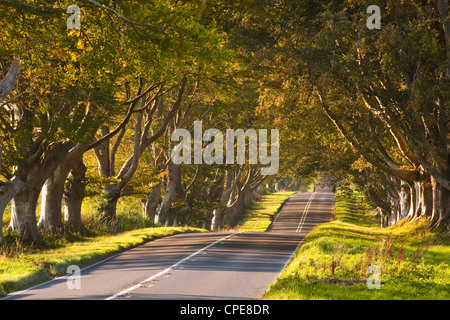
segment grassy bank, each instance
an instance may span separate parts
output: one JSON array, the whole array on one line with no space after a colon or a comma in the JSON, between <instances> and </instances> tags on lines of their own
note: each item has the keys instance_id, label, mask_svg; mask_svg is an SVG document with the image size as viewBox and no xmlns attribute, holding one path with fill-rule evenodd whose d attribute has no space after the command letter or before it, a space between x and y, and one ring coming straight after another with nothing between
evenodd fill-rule
<instances>
[{"instance_id":1,"label":"grassy bank","mask_svg":"<svg viewBox=\"0 0 450 320\"><path fill-rule=\"evenodd\" d=\"M337 193L335 211L335 219L331 222L318 226L308 236L278 280L271 286L262 299L286 299L290 300L317 299L444 299L450 299L450 236L428 230L424 220L411 223L405 221L387 228L379 228L374 212L366 203L362 194L354 193L348 198ZM368 289L367 280L374 285L376 277L373 271L367 274L368 266L377 266L380 273L380 289Z\"/></svg>"},{"instance_id":2,"label":"grassy bank","mask_svg":"<svg viewBox=\"0 0 450 320\"><path fill-rule=\"evenodd\" d=\"M310 181L301 186L300 190L294 192L292 191L281 191L259 196L258 200L253 202L251 206L246 211L243 220L238 224L237 229L241 231L265 232L269 228L273 220L289 197L297 192L312 192L314 187L314 181Z\"/></svg>"},{"instance_id":3,"label":"grassy bank","mask_svg":"<svg viewBox=\"0 0 450 320\"><path fill-rule=\"evenodd\" d=\"M237 229L241 231L248 231L263 232L267 230L271 224L276 215L279 211L283 205L288 199L290 195L294 194L296 192L278 192L264 195L263 195L256 201L246 210L245 216L242 222L238 225Z\"/></svg>"},{"instance_id":4,"label":"grassy bank","mask_svg":"<svg viewBox=\"0 0 450 320\"><path fill-rule=\"evenodd\" d=\"M0 296L31 286L58 276L66 274L67 266L76 265L81 268L102 260L114 254L154 239L185 232L206 232L206 230L193 228L170 227L172 228L150 228L140 229L114 234L85 236L77 234L68 239L64 237L58 238L53 236L45 239L45 247L41 246L24 245L17 241L15 245L9 244L2 247L0 253Z\"/></svg>"}]
</instances>

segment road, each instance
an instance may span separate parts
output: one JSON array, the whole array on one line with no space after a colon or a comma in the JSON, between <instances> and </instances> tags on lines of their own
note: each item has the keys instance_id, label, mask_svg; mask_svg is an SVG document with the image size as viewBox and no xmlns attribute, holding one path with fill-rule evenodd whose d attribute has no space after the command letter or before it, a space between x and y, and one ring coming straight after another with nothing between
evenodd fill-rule
<instances>
[{"instance_id":1,"label":"road","mask_svg":"<svg viewBox=\"0 0 450 320\"><path fill-rule=\"evenodd\" d=\"M268 286L275 281L307 234L317 225L331 220L335 195L327 189L316 188L316 193L298 193L291 196L275 219L269 231L265 232L182 234L159 239L121 253L81 270L77 279L69 275L55 279L25 290L8 295L3 299L42 299L46 300L69 299L135 300L152 299L188 299L192 300L213 299L257 299L267 290Z\"/></svg>"}]
</instances>

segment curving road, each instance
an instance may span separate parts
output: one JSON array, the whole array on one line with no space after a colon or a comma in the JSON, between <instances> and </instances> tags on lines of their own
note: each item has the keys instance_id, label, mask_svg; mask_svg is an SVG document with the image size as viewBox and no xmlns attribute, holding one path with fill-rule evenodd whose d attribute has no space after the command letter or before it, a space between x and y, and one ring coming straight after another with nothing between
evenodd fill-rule
<instances>
[{"instance_id":1,"label":"curving road","mask_svg":"<svg viewBox=\"0 0 450 320\"><path fill-rule=\"evenodd\" d=\"M318 224L331 221L335 195L327 189L318 187L314 193L298 193L290 197L276 218L268 232L181 234L153 241L114 256L81 270L79 282L73 282L69 276L60 277L28 289L8 295L3 299L95 299L120 300L163 299L167 300L178 299L198 300L205 299L255 299L261 296L276 279L305 237Z\"/></svg>"}]
</instances>

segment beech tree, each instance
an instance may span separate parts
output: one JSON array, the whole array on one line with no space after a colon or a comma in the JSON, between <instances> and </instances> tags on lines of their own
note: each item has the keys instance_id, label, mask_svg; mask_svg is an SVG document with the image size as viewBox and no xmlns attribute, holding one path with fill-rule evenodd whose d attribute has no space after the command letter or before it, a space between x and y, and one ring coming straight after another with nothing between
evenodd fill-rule
<instances>
[{"instance_id":1,"label":"beech tree","mask_svg":"<svg viewBox=\"0 0 450 320\"><path fill-rule=\"evenodd\" d=\"M2 99L7 99L2 106L2 137L4 142L3 171L8 180L3 187L1 208L4 209L13 196L10 230L15 230L29 238L38 238L35 220L36 203L41 189L45 182L44 209L39 225L51 231L59 228L60 213L52 214L51 206L58 207L57 200L61 198L62 187L69 171L93 142L94 136L100 125L118 117L127 103L123 104L123 85L138 76L156 79L173 75L171 68L151 69L146 66L159 63L163 65L172 59L172 65L182 66L187 74L191 66L185 62L198 63L197 68L203 68L208 60L214 60L209 53L210 48L219 49L220 36L214 34L214 30L195 24L192 13L195 8L189 5L179 6L174 10L168 1L143 6L124 2L116 3L114 9L94 1L83 1L82 29L66 30L65 3L49 7L43 2L29 3L2 1L0 5L5 9L2 21L3 37L9 45L0 47L6 62L12 66L2 79ZM185 59L178 59L180 51L173 53L175 42L183 52ZM203 38L207 44L217 47L200 47ZM17 28L17 21L22 21L24 28ZM158 24L147 23L152 19L158 20ZM200 51L203 58L195 61ZM113 135L99 139L103 141Z\"/></svg>"},{"instance_id":2,"label":"beech tree","mask_svg":"<svg viewBox=\"0 0 450 320\"><path fill-rule=\"evenodd\" d=\"M115 223L116 215L116 206L122 190L131 179L136 171L138 166L140 157L151 144L164 134L168 124L177 111L181 104L187 81L187 76L183 76L179 86L177 99L164 115L162 115L159 125L153 133L150 129L153 121L156 116L156 108L161 107L161 96L156 95L151 98L141 97L141 104L135 120L133 139L133 153L125 162L120 169L116 177L115 174L115 154L123 136L124 128L117 138L112 149L109 151L109 141L103 142L102 145L94 149L99 165L99 174L105 177L109 178L113 177L115 181L107 180L104 189L105 205L104 203L103 214L105 220L111 223ZM102 126L102 134L108 135L109 131L106 126Z\"/></svg>"},{"instance_id":3,"label":"beech tree","mask_svg":"<svg viewBox=\"0 0 450 320\"><path fill-rule=\"evenodd\" d=\"M448 1L438 1L427 3L408 1L399 6L388 1L383 4L381 29L368 30L366 8L371 4L365 1L353 2L331 2L325 5L315 1L300 6L295 1L284 1L277 5L284 12L272 23L271 38L277 43L261 53L260 60L264 67L283 79L286 86L298 86L299 95L310 98L308 103L320 108L337 130L363 159L360 169L370 166L379 178L377 183L384 188L385 199L392 195L395 205L389 205L390 211L395 212L398 203L405 200L400 198L408 193L411 199L408 217L426 216L430 217L430 225L448 227L449 219L448 194L449 170L448 115L448 9ZM273 66L275 58L278 63Z\"/></svg>"}]
</instances>

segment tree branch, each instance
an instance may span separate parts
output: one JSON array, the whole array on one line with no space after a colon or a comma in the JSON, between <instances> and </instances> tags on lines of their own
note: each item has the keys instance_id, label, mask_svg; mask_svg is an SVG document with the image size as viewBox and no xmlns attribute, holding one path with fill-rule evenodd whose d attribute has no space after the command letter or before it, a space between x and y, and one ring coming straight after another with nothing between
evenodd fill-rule
<instances>
[{"instance_id":1,"label":"tree branch","mask_svg":"<svg viewBox=\"0 0 450 320\"><path fill-rule=\"evenodd\" d=\"M81 1L86 2L105 10L106 10L114 14L115 16L129 24L133 27L135 31L139 33L136 29L135 27L138 26L150 28L157 29L164 31L174 31L184 35L190 37L188 34L181 30L176 28L157 25L144 23L139 23L131 20L125 17L120 14L115 10L107 6L101 4L96 1L92 0L83 0Z\"/></svg>"},{"instance_id":2,"label":"tree branch","mask_svg":"<svg viewBox=\"0 0 450 320\"><path fill-rule=\"evenodd\" d=\"M105 141L116 135L119 131L123 129L126 125L134 112L134 109L136 105L140 98L141 98L146 94L157 87L158 86L163 84L164 83L160 82L149 87L144 93L140 94L141 88L139 88L138 95L138 96L134 98L123 103L123 105L126 105L131 104L131 105L128 110L126 115L120 124L112 131L105 135L101 138L95 141L90 144L87 150L90 150L96 147Z\"/></svg>"},{"instance_id":3,"label":"tree branch","mask_svg":"<svg viewBox=\"0 0 450 320\"><path fill-rule=\"evenodd\" d=\"M383 160L375 158L371 155L351 136L333 113L329 109L325 102L324 102L320 93L316 90L320 100L322 108L328 117L333 123L342 135L355 150L365 158L368 162L377 167L384 172L396 177L407 182L419 181L420 178L418 169L397 169L389 167Z\"/></svg>"},{"instance_id":4,"label":"tree branch","mask_svg":"<svg viewBox=\"0 0 450 320\"><path fill-rule=\"evenodd\" d=\"M12 62L10 67L5 77L4 78L0 83L0 102L2 102L9 94L14 88L16 84L17 80L18 77L20 73L20 69L19 60L15 59Z\"/></svg>"}]
</instances>

